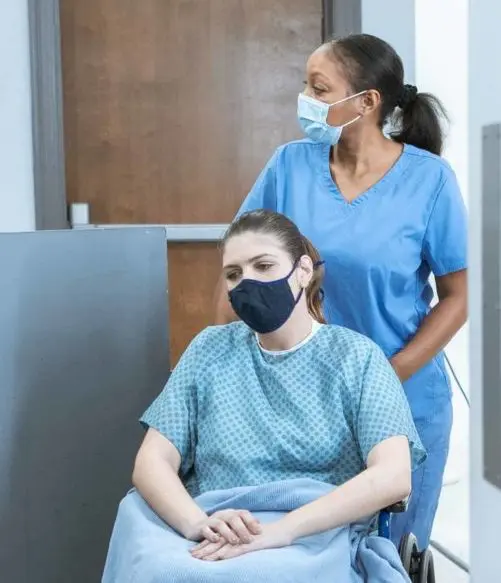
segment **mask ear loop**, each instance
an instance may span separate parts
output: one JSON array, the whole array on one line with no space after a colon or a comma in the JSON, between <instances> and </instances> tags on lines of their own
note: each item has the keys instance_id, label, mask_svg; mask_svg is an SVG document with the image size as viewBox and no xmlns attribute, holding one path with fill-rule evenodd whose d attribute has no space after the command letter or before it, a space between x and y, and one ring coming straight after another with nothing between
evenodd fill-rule
<instances>
[{"instance_id":1,"label":"mask ear loop","mask_svg":"<svg viewBox=\"0 0 501 583\"><path fill-rule=\"evenodd\" d=\"M364 90L360 92L342 99L334 103L329 105L329 109L334 106L344 103L352 99L360 96L363 95L368 92L368 90ZM343 129L348 126L354 123L363 117L362 114L360 114L352 120L340 126Z\"/></svg>"},{"instance_id":2,"label":"mask ear loop","mask_svg":"<svg viewBox=\"0 0 501 583\"><path fill-rule=\"evenodd\" d=\"M359 92L350 96L346 97L331 104L329 104L329 108L343 103L352 99L360 96L368 92L370 90L363 90Z\"/></svg>"},{"instance_id":3,"label":"mask ear loop","mask_svg":"<svg viewBox=\"0 0 501 583\"><path fill-rule=\"evenodd\" d=\"M283 279L285 279L288 281L298 266L301 258L299 258L294 262L293 267L291 271L287 277ZM302 286L299 293L297 297L295 300L294 306L297 306L303 294L304 289Z\"/></svg>"},{"instance_id":4,"label":"mask ear loop","mask_svg":"<svg viewBox=\"0 0 501 583\"><path fill-rule=\"evenodd\" d=\"M294 264L292 269L288 276L285 277L287 278L282 278L288 280L297 268L299 264L300 260L299 258ZM295 301L295 306L298 304L303 294L305 288L301 287L301 289ZM325 261L321 260L319 261L318 261L313 264L313 268L314 270L321 266L325 264ZM322 298L321 296L322 302L325 295L323 290L321 287L320 291Z\"/></svg>"}]
</instances>

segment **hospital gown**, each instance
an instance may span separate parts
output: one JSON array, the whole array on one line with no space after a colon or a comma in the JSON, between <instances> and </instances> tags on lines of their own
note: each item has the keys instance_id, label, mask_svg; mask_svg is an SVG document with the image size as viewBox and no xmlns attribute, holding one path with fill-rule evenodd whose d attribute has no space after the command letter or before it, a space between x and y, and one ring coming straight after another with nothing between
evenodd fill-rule
<instances>
[{"instance_id":1,"label":"hospital gown","mask_svg":"<svg viewBox=\"0 0 501 583\"><path fill-rule=\"evenodd\" d=\"M210 491L301 478L308 478L334 485L340 485L364 470L370 451L381 441L396 435L408 436L414 467L424 459L425 453L415 429L408 404L401 385L381 350L371 341L358 333L336 326L323 326L298 350L275 354L262 351L255 335L245 324L239 322L224 326L208 328L195 338L179 362L165 388L141 419L143 425L157 430L178 448L182 460L180 473L190 493L194 496Z\"/></svg>"},{"instance_id":2,"label":"hospital gown","mask_svg":"<svg viewBox=\"0 0 501 583\"><path fill-rule=\"evenodd\" d=\"M388 361L374 343L357 333L336 326L315 326L310 337L291 351L272 353L262 350L255 335L244 323L236 323L207 329L194 340L175 369L167 385L142 418L142 423L162 433L181 453L180 475L199 506L209 514L229 507L249 511L263 523L279 521L285 514L331 492L333 488L363 471L371 449L386 438L397 435L407 436L415 466L426 456L415 430L405 395ZM134 489L121 501L101 583L312 583L410 583L392 542L369 534L372 518L300 539L287 547L260 551L229 560L212 562L195 559L188 553L195 543L184 539L157 516Z\"/></svg>"}]
</instances>

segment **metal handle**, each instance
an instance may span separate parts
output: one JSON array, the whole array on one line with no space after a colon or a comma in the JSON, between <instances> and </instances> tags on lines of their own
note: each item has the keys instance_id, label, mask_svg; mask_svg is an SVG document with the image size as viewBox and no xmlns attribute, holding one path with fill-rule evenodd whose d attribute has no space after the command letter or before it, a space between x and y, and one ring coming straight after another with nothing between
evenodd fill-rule
<instances>
[{"instance_id":1,"label":"metal handle","mask_svg":"<svg viewBox=\"0 0 501 583\"><path fill-rule=\"evenodd\" d=\"M164 228L167 242L220 242L229 226L228 224L171 224L163 225L141 224L92 224L88 223L72 224L72 228L77 229L112 229L143 228L147 227L158 228ZM85 218L82 214L83 220Z\"/></svg>"}]
</instances>

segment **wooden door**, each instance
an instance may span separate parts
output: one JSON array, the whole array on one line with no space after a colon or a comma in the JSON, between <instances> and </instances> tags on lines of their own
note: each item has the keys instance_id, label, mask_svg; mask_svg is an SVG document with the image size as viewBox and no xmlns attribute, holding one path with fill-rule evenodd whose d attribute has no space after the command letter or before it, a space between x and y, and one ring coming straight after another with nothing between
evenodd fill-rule
<instances>
[{"instance_id":1,"label":"wooden door","mask_svg":"<svg viewBox=\"0 0 501 583\"><path fill-rule=\"evenodd\" d=\"M61 19L66 169L68 203L89 202L92 224L193 224L229 222L276 146L300 135L296 120L296 94L301 91L306 57L321 41L322 1L314 0L61 0ZM191 338L212 320L213 292L221 265L216 243L178 243L169 246L171 360L175 362Z\"/></svg>"}]
</instances>

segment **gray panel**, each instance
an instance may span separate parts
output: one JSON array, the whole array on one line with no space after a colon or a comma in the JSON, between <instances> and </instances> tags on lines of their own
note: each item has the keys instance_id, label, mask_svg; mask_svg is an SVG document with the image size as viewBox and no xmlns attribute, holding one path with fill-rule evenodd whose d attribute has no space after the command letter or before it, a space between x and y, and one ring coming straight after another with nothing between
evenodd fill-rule
<instances>
[{"instance_id":1,"label":"gray panel","mask_svg":"<svg viewBox=\"0 0 501 583\"><path fill-rule=\"evenodd\" d=\"M142 229L42 232L0 235L0 263L3 272L0 287L0 541L0 580L5 583L97 583L100 579L117 504L129 487L134 456L143 433L136 419L162 388L169 374L167 320L166 243L163 229Z\"/></svg>"},{"instance_id":2,"label":"gray panel","mask_svg":"<svg viewBox=\"0 0 501 583\"><path fill-rule=\"evenodd\" d=\"M30 32L30 58L32 101L35 208L35 223L37 229L62 229L68 227L66 204L65 183L62 82L60 35L59 0L28 0Z\"/></svg>"},{"instance_id":3,"label":"gray panel","mask_svg":"<svg viewBox=\"0 0 501 583\"><path fill-rule=\"evenodd\" d=\"M327 41L335 37L339 37L354 33L360 33L362 30L362 0L323 0L323 15L322 32L323 40Z\"/></svg>"},{"instance_id":4,"label":"gray panel","mask_svg":"<svg viewBox=\"0 0 501 583\"><path fill-rule=\"evenodd\" d=\"M501 326L500 310L501 304L501 281L500 276L501 240L501 124L496 124L483 127L482 157L483 161L482 192L482 247L483 331L483 439L484 477L491 483L501 489Z\"/></svg>"}]
</instances>

